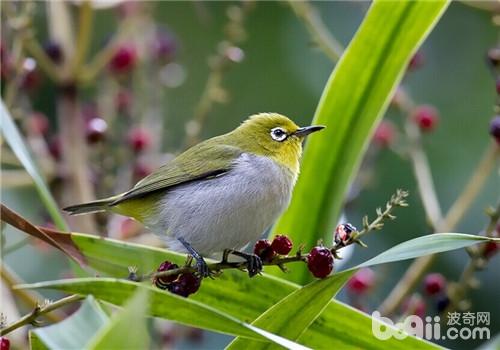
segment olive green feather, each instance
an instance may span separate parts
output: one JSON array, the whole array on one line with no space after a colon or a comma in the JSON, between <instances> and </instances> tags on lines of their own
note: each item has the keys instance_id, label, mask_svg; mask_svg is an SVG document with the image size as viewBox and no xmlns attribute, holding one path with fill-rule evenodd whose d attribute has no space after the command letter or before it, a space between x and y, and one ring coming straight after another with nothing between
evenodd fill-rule
<instances>
[{"instance_id":1,"label":"olive green feather","mask_svg":"<svg viewBox=\"0 0 500 350\"><path fill-rule=\"evenodd\" d=\"M137 183L134 187L110 204L112 206L129 199L140 197L155 191L167 189L177 185L196 180L206 179L211 177L218 176L230 170L232 162L244 152L238 147L221 144L212 138L195 146L180 155L169 163L161 167L157 170Z\"/></svg>"}]
</instances>

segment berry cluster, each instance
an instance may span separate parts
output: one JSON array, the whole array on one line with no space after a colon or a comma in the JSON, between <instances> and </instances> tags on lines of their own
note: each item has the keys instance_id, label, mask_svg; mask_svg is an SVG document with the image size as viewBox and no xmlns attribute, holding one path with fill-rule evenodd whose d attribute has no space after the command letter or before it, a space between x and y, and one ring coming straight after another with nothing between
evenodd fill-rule
<instances>
[{"instance_id":1,"label":"berry cluster","mask_svg":"<svg viewBox=\"0 0 500 350\"><path fill-rule=\"evenodd\" d=\"M254 254L258 256L264 262L268 262L272 261L275 256L280 255L287 255L292 249L293 245L291 241L288 236L284 235L276 235L272 242L266 239L262 239L256 242L254 249Z\"/></svg>"},{"instance_id":2,"label":"berry cluster","mask_svg":"<svg viewBox=\"0 0 500 350\"><path fill-rule=\"evenodd\" d=\"M168 290L173 293L184 297L188 297L191 294L195 293L199 288L201 284L201 279L197 277L194 273L184 273L177 275L163 276L155 277L152 282L159 288L164 290ZM179 266L169 261L165 261L158 267L157 272L161 272L175 269Z\"/></svg>"}]
</instances>

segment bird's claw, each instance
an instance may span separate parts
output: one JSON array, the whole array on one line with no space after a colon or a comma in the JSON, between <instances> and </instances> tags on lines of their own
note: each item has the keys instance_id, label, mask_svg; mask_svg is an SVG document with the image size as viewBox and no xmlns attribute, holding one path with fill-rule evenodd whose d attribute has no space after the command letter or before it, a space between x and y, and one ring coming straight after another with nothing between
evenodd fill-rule
<instances>
[{"instance_id":1,"label":"bird's claw","mask_svg":"<svg viewBox=\"0 0 500 350\"><path fill-rule=\"evenodd\" d=\"M196 265L197 271L200 277L204 278L210 276L210 270L207 264L203 258L197 258L196 261Z\"/></svg>"},{"instance_id":2,"label":"bird's claw","mask_svg":"<svg viewBox=\"0 0 500 350\"><path fill-rule=\"evenodd\" d=\"M247 269L249 276L249 277L253 277L261 272L263 267L261 258L254 254L252 254L247 256Z\"/></svg>"}]
</instances>

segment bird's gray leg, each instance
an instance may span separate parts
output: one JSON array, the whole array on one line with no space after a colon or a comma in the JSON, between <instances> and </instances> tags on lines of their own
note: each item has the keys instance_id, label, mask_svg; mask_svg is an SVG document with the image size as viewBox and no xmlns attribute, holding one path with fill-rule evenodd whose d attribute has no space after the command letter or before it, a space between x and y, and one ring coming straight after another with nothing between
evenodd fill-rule
<instances>
[{"instance_id":1,"label":"bird's gray leg","mask_svg":"<svg viewBox=\"0 0 500 350\"><path fill-rule=\"evenodd\" d=\"M209 269L207 264L201 255L186 241L182 238L178 238L178 239L186 249L189 253L196 261L196 265L198 272L199 273L201 277L208 277L210 273Z\"/></svg>"},{"instance_id":2,"label":"bird's gray leg","mask_svg":"<svg viewBox=\"0 0 500 350\"><path fill-rule=\"evenodd\" d=\"M262 261L259 256L253 254L249 254L235 250L231 249L225 249L223 255L222 263L227 263L229 254L235 255L245 259L247 263L247 268L249 276L252 277L256 275L262 271Z\"/></svg>"}]
</instances>

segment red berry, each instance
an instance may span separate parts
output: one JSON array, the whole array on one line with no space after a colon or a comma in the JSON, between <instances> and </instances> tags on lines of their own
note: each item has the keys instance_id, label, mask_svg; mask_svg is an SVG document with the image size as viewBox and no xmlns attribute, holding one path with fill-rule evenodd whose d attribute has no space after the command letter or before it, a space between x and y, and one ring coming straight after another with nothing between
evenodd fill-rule
<instances>
[{"instance_id":1,"label":"red berry","mask_svg":"<svg viewBox=\"0 0 500 350\"><path fill-rule=\"evenodd\" d=\"M500 94L500 76L498 79L497 77L496 84L496 91L499 96Z\"/></svg>"},{"instance_id":2,"label":"red berry","mask_svg":"<svg viewBox=\"0 0 500 350\"><path fill-rule=\"evenodd\" d=\"M423 105L415 108L415 109L412 113L413 119L418 126L419 126L422 131L430 131L434 129L438 121L438 114L437 109L431 106L427 105Z\"/></svg>"},{"instance_id":3,"label":"red berry","mask_svg":"<svg viewBox=\"0 0 500 350\"><path fill-rule=\"evenodd\" d=\"M307 259L308 268L315 277L320 278L325 278L330 274L333 269L333 256L329 249L321 246L315 246L310 252Z\"/></svg>"},{"instance_id":4,"label":"red berry","mask_svg":"<svg viewBox=\"0 0 500 350\"><path fill-rule=\"evenodd\" d=\"M40 135L40 136L44 135L48 132L49 128L49 123L48 119L46 115L40 112L33 112L28 118L27 122L27 126L28 132L36 135Z\"/></svg>"},{"instance_id":5,"label":"red berry","mask_svg":"<svg viewBox=\"0 0 500 350\"><path fill-rule=\"evenodd\" d=\"M36 61L32 58L29 57L24 60L22 68L23 68L23 71L21 79L21 86L23 89L31 91L36 89L40 85L41 77L37 69L37 65Z\"/></svg>"},{"instance_id":6,"label":"red berry","mask_svg":"<svg viewBox=\"0 0 500 350\"><path fill-rule=\"evenodd\" d=\"M130 109L132 102L132 95L130 91L128 90L123 89L119 91L115 97L115 109L121 113L125 113L130 110Z\"/></svg>"},{"instance_id":7,"label":"red berry","mask_svg":"<svg viewBox=\"0 0 500 350\"><path fill-rule=\"evenodd\" d=\"M95 143L100 141L104 139L107 129L107 124L105 120L101 118L96 117L91 119L87 122L87 128L86 133L87 141L90 143Z\"/></svg>"},{"instance_id":8,"label":"red berry","mask_svg":"<svg viewBox=\"0 0 500 350\"><path fill-rule=\"evenodd\" d=\"M44 50L47 55L54 63L58 64L63 62L63 52L60 45L59 44L55 42L49 41L44 44Z\"/></svg>"},{"instance_id":9,"label":"red berry","mask_svg":"<svg viewBox=\"0 0 500 350\"><path fill-rule=\"evenodd\" d=\"M116 50L109 63L109 69L114 73L124 73L128 72L134 68L136 64L137 60L137 52L135 46L128 44L123 44L118 46Z\"/></svg>"},{"instance_id":10,"label":"red berry","mask_svg":"<svg viewBox=\"0 0 500 350\"><path fill-rule=\"evenodd\" d=\"M424 280L424 288L427 294L430 295L435 295L443 291L445 287L446 283L446 279L445 278L442 274L438 273L431 273L426 276Z\"/></svg>"},{"instance_id":11,"label":"red berry","mask_svg":"<svg viewBox=\"0 0 500 350\"><path fill-rule=\"evenodd\" d=\"M0 340L0 350L9 350L10 348L10 340L5 337L1 337Z\"/></svg>"},{"instance_id":12,"label":"red berry","mask_svg":"<svg viewBox=\"0 0 500 350\"><path fill-rule=\"evenodd\" d=\"M368 268L362 268L356 272L353 276L347 283L347 287L349 291L355 294L362 294L369 290L369 289L373 287L375 280L375 275L372 269Z\"/></svg>"},{"instance_id":13,"label":"red berry","mask_svg":"<svg viewBox=\"0 0 500 350\"><path fill-rule=\"evenodd\" d=\"M396 131L394 126L391 122L386 120L382 120L378 126L375 132L373 137L373 141L377 144L382 147L386 147L391 145L394 141L396 137Z\"/></svg>"},{"instance_id":14,"label":"red berry","mask_svg":"<svg viewBox=\"0 0 500 350\"><path fill-rule=\"evenodd\" d=\"M344 246L349 240L353 232L357 231L356 227L355 227L349 223L345 223L337 226L334 233L334 241L337 245L341 245Z\"/></svg>"},{"instance_id":15,"label":"red berry","mask_svg":"<svg viewBox=\"0 0 500 350\"><path fill-rule=\"evenodd\" d=\"M257 241L254 247L254 254L260 257L262 261L270 261L274 257L275 253L273 249L269 240L265 239L260 239L262 240Z\"/></svg>"},{"instance_id":16,"label":"red berry","mask_svg":"<svg viewBox=\"0 0 500 350\"><path fill-rule=\"evenodd\" d=\"M421 318L425 318L426 306L425 301L418 295L412 295L412 296L404 300L401 307L404 314L415 315Z\"/></svg>"},{"instance_id":17,"label":"red berry","mask_svg":"<svg viewBox=\"0 0 500 350\"><path fill-rule=\"evenodd\" d=\"M484 257L486 258L490 258L494 256L498 251L499 247L499 243L493 242L487 242L484 247L483 254Z\"/></svg>"},{"instance_id":18,"label":"red berry","mask_svg":"<svg viewBox=\"0 0 500 350\"><path fill-rule=\"evenodd\" d=\"M277 254L286 255L292 250L293 244L289 237L285 235L276 235L271 243L271 247Z\"/></svg>"},{"instance_id":19,"label":"red berry","mask_svg":"<svg viewBox=\"0 0 500 350\"><path fill-rule=\"evenodd\" d=\"M151 143L151 137L150 133L147 129L141 128L133 128L128 135L128 141L131 148L136 152L140 152L150 147Z\"/></svg>"},{"instance_id":20,"label":"red berry","mask_svg":"<svg viewBox=\"0 0 500 350\"><path fill-rule=\"evenodd\" d=\"M61 141L59 137L55 136L49 141L48 146L49 151L52 156L55 160L60 160L62 155L61 148Z\"/></svg>"},{"instance_id":21,"label":"red berry","mask_svg":"<svg viewBox=\"0 0 500 350\"><path fill-rule=\"evenodd\" d=\"M187 297L191 294L195 293L199 288L201 284L201 279L196 276L192 273L184 273L179 276L178 279L173 282L169 288L172 293L185 297Z\"/></svg>"},{"instance_id":22,"label":"red berry","mask_svg":"<svg viewBox=\"0 0 500 350\"><path fill-rule=\"evenodd\" d=\"M133 177L138 180L143 178L152 173L152 169L153 171L152 167L145 163L140 161L138 161L138 162L134 164L133 171Z\"/></svg>"},{"instance_id":23,"label":"red berry","mask_svg":"<svg viewBox=\"0 0 500 350\"><path fill-rule=\"evenodd\" d=\"M153 283L159 288L161 289L165 289L169 288L171 283L175 280L177 279L178 275L172 275L170 276L164 276L156 277L153 279ZM178 268L178 265L173 263L169 261L165 261L158 267L157 272L161 272L171 270Z\"/></svg>"},{"instance_id":24,"label":"red berry","mask_svg":"<svg viewBox=\"0 0 500 350\"><path fill-rule=\"evenodd\" d=\"M425 58L422 52L418 51L412 56L408 65L408 69L409 71L413 71L421 67L422 67L425 62Z\"/></svg>"},{"instance_id":25,"label":"red berry","mask_svg":"<svg viewBox=\"0 0 500 350\"><path fill-rule=\"evenodd\" d=\"M500 143L500 115L498 115L494 117L490 123L490 134L495 138L498 143Z\"/></svg>"}]
</instances>

